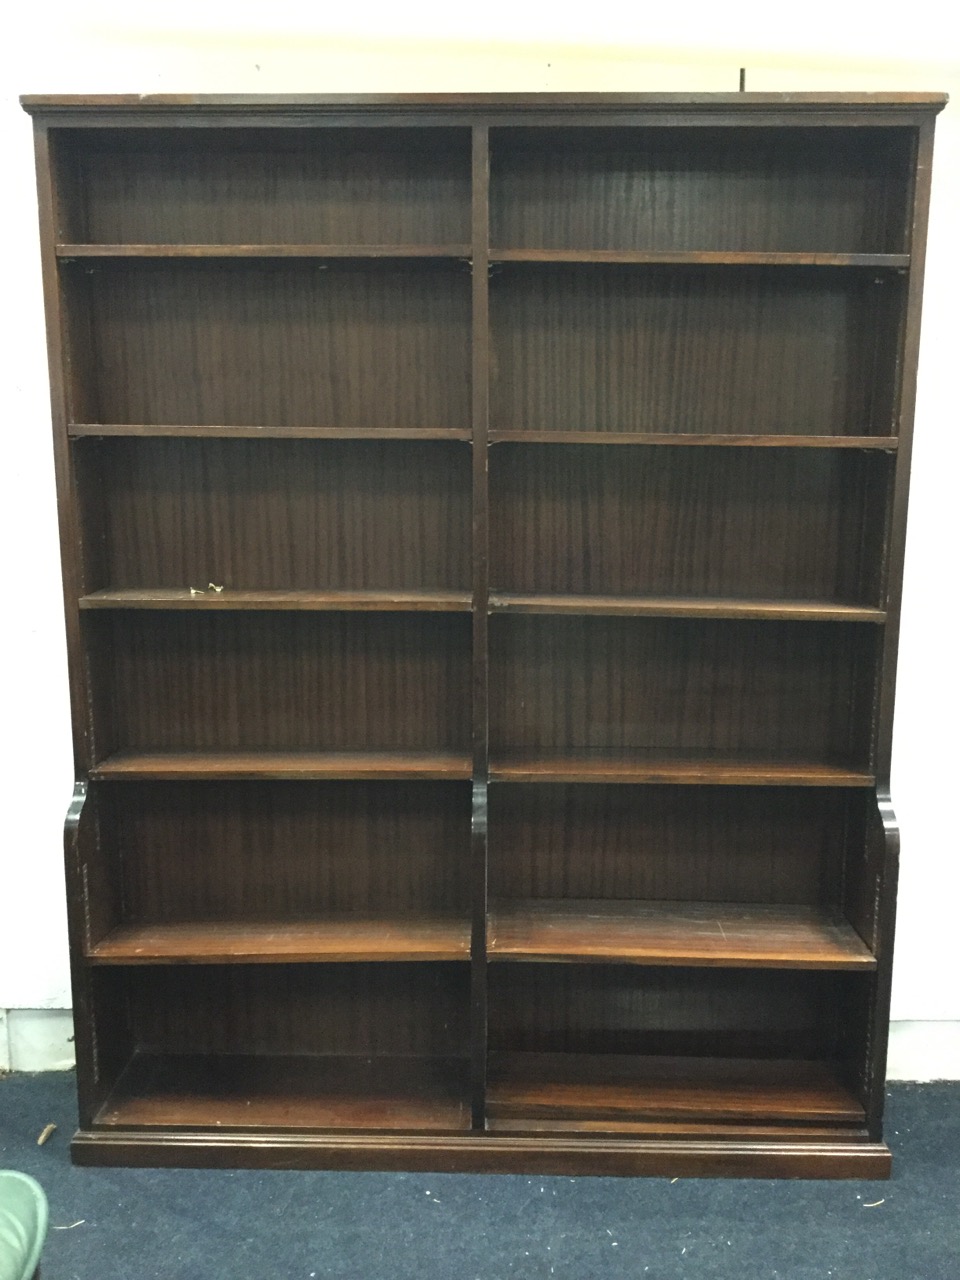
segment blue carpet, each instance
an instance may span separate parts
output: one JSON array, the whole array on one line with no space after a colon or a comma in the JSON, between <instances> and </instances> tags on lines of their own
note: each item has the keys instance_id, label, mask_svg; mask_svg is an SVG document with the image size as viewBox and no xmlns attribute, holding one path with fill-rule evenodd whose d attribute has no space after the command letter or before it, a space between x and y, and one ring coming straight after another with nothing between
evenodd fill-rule
<instances>
[{"instance_id":1,"label":"blue carpet","mask_svg":"<svg viewBox=\"0 0 960 1280\"><path fill-rule=\"evenodd\" d=\"M894 1151L894 1179L889 1182L778 1182L453 1175L82 1169L69 1165L68 1142L76 1123L72 1073L0 1078L0 1165L30 1172L45 1186L51 1204L51 1231L44 1257L43 1280L321 1280L507 1280L852 1280L960 1280L960 1083L889 1086L887 1137ZM37 1134L50 1121L59 1127L46 1146L36 1147Z\"/></svg>"}]
</instances>

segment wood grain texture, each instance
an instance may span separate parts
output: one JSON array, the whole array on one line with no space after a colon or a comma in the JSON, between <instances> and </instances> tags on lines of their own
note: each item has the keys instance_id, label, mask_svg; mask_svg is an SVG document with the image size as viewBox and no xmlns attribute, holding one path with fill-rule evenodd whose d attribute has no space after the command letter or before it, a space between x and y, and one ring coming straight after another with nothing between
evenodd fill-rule
<instances>
[{"instance_id":1,"label":"wood grain texture","mask_svg":"<svg viewBox=\"0 0 960 1280\"><path fill-rule=\"evenodd\" d=\"M361 916L310 921L288 918L271 921L201 921L118 926L90 951L90 960L97 964L145 964L306 963L447 961L467 958L470 953L469 920L446 919L372 919Z\"/></svg>"},{"instance_id":2,"label":"wood grain texture","mask_svg":"<svg viewBox=\"0 0 960 1280\"><path fill-rule=\"evenodd\" d=\"M577 116L591 111L599 117L609 110L670 108L676 115L698 114L706 107L716 107L720 113L735 108L747 117L768 112L779 107L791 108L794 119L802 123L803 113L832 109L841 114L858 109L864 119L878 120L887 113L899 115L906 110L933 116L949 102L947 94L934 92L805 92L671 93L653 92L575 93L553 91L526 93L420 93L416 94L216 93L21 94L21 107L30 114L59 110L86 112L104 128L125 109L139 108L145 119L160 111L188 117L198 108L205 108L205 118L214 119L217 109L260 110L264 119L282 117L293 109L312 111L318 123L327 115L339 117L361 108L378 115L385 113L419 124L421 117L445 108L448 113L527 109L562 110Z\"/></svg>"},{"instance_id":3,"label":"wood grain texture","mask_svg":"<svg viewBox=\"0 0 960 1280\"><path fill-rule=\"evenodd\" d=\"M183 610L347 612L471 612L470 593L444 590L399 591L395 590L332 591L290 590L217 590L208 586L199 589L157 588L137 588L105 589L80 597L80 609L164 609Z\"/></svg>"},{"instance_id":4,"label":"wood grain texture","mask_svg":"<svg viewBox=\"0 0 960 1280\"><path fill-rule=\"evenodd\" d=\"M876 968L876 960L851 925L836 914L816 907L759 903L637 902L574 899L498 900L491 905L487 950L494 961L606 962L664 966L784 969L848 969L862 971Z\"/></svg>"},{"instance_id":5,"label":"wood grain texture","mask_svg":"<svg viewBox=\"0 0 960 1280\"><path fill-rule=\"evenodd\" d=\"M886 611L874 607L838 602L825 603L813 600L735 599L709 596L671 597L628 595L590 595L499 592L490 597L490 613L512 613L691 618L736 619L838 622L865 621L883 624ZM99 597L84 597L80 607L89 607ZM102 598L110 593L98 593Z\"/></svg>"},{"instance_id":6,"label":"wood grain texture","mask_svg":"<svg viewBox=\"0 0 960 1280\"><path fill-rule=\"evenodd\" d=\"M841 883L847 848L853 862L864 841L866 794L839 788L716 786L537 785L515 784L490 788L490 893L498 899L572 898L652 901L678 899L694 902L841 905L848 914L853 901L841 901Z\"/></svg>"},{"instance_id":7,"label":"wood grain texture","mask_svg":"<svg viewBox=\"0 0 960 1280\"><path fill-rule=\"evenodd\" d=\"M495 130L493 134L492 233L494 243L507 247L823 253L903 252L906 206L904 189L910 150L905 135L891 130L832 129L829 135L802 127L787 130L673 129Z\"/></svg>"},{"instance_id":8,"label":"wood grain texture","mask_svg":"<svg viewBox=\"0 0 960 1280\"><path fill-rule=\"evenodd\" d=\"M70 422L67 428L71 438L158 437L175 437L187 439L228 439L383 440L455 440L470 442L471 436L470 428L386 428L374 426L349 427L269 426L250 424L242 426L230 425L164 424L160 423L110 424L82 422Z\"/></svg>"},{"instance_id":9,"label":"wood grain texture","mask_svg":"<svg viewBox=\"0 0 960 1280\"><path fill-rule=\"evenodd\" d=\"M558 1136L578 1136L584 1141L605 1135L643 1141L653 1139L672 1141L700 1138L726 1141L803 1141L816 1140L822 1143L850 1144L852 1140L866 1140L866 1129L852 1122L822 1123L793 1122L757 1123L715 1118L707 1121L665 1119L637 1120L615 1114L598 1120L571 1112L564 1118L518 1116L514 1118L490 1118L487 1132L498 1134Z\"/></svg>"},{"instance_id":10,"label":"wood grain texture","mask_svg":"<svg viewBox=\"0 0 960 1280\"><path fill-rule=\"evenodd\" d=\"M98 761L91 770L91 776L100 779L142 781L219 779L241 781L276 780L369 779L396 780L445 779L458 780L471 778L471 761L468 753L405 752L273 751L211 751L150 752L122 751Z\"/></svg>"},{"instance_id":11,"label":"wood grain texture","mask_svg":"<svg viewBox=\"0 0 960 1280\"><path fill-rule=\"evenodd\" d=\"M351 593L346 607L389 606L389 593L420 595L424 603L469 608L471 578L470 457L461 445L436 442L116 439L81 445L92 469L88 505L99 532L96 556L87 555L97 586L107 589L162 588L188 593L191 586L206 594L188 599L191 607L222 607L239 592L267 592L266 601L280 603L282 592L316 592ZM207 588L211 582L225 589L222 596Z\"/></svg>"},{"instance_id":12,"label":"wood grain texture","mask_svg":"<svg viewBox=\"0 0 960 1280\"><path fill-rule=\"evenodd\" d=\"M166 1055L244 1055L293 1056L358 1055L362 1057L466 1057L468 1050L468 966L459 961L433 964L402 963L180 965L105 967L97 972L115 980L116 991L126 1000L130 1025L139 1049ZM189 975L189 1000L183 997Z\"/></svg>"},{"instance_id":13,"label":"wood grain texture","mask_svg":"<svg viewBox=\"0 0 960 1280\"><path fill-rule=\"evenodd\" d=\"M132 260L89 262L69 268L73 310L87 316L92 339L91 365L81 371L87 402L103 423L138 423L331 427L456 428L469 424L470 366L470 291L467 270L454 264L315 264L309 269L286 261L166 261ZM90 417L74 411L74 420L91 421Z\"/></svg>"},{"instance_id":14,"label":"wood grain texture","mask_svg":"<svg viewBox=\"0 0 960 1280\"><path fill-rule=\"evenodd\" d=\"M588 265L513 265L494 278L491 291L493 378L490 422L495 430L544 430L815 435L894 435L887 369L895 350L890 314L901 302L903 286L899 278L826 269L651 267L592 268Z\"/></svg>"},{"instance_id":15,"label":"wood grain texture","mask_svg":"<svg viewBox=\"0 0 960 1280\"><path fill-rule=\"evenodd\" d=\"M310 1130L331 1128L369 1130L458 1131L469 1127L464 1061L454 1058L400 1057L240 1055L208 1057L138 1053L95 1119L98 1126L187 1126L200 1129L219 1128Z\"/></svg>"},{"instance_id":16,"label":"wood grain texture","mask_svg":"<svg viewBox=\"0 0 960 1280\"><path fill-rule=\"evenodd\" d=\"M588 753L576 749L563 751L539 750L498 752L491 759L490 780L517 783L587 783L801 787L874 787L876 778L870 771L793 758L785 760L753 759L729 753L703 752L692 758L660 751L634 752L599 750Z\"/></svg>"},{"instance_id":17,"label":"wood grain texture","mask_svg":"<svg viewBox=\"0 0 960 1280\"><path fill-rule=\"evenodd\" d=\"M840 605L839 616L850 618L849 605L872 606L874 621L880 600L881 529L865 525L867 511L882 503L891 468L883 455L836 450L726 449L720 451L643 448L613 451L584 447L504 445L491 452L492 572L495 599L502 595L705 597L685 604L669 600L582 610L719 616L726 608L743 616L772 616L778 602L804 617L804 601L816 601L821 608Z\"/></svg>"},{"instance_id":18,"label":"wood grain texture","mask_svg":"<svg viewBox=\"0 0 960 1280\"><path fill-rule=\"evenodd\" d=\"M899 439L895 436L782 435L729 433L717 434L713 433L609 431L527 430L495 429L488 434L491 444L514 443L541 443L575 445L671 446L675 448L698 446L714 449L720 447L747 447L754 448L874 450L887 453L896 453ZM76 430L96 435L96 429L83 427Z\"/></svg>"},{"instance_id":19,"label":"wood grain texture","mask_svg":"<svg viewBox=\"0 0 960 1280\"><path fill-rule=\"evenodd\" d=\"M864 771L868 762L865 708L859 704L858 674L869 669L876 652L877 628L860 623L833 629L810 623L646 619L640 624L628 618L505 615L493 618L491 641L491 747L493 756L620 755L623 760L659 754L692 763L720 755L728 766L763 762L787 767L798 761Z\"/></svg>"},{"instance_id":20,"label":"wood grain texture","mask_svg":"<svg viewBox=\"0 0 960 1280\"><path fill-rule=\"evenodd\" d=\"M471 1108L473 1129L483 1132L486 1121L487 960L486 949L488 845L487 780L489 765L489 647L490 521L488 436L490 411L489 236L489 189L490 171L489 128L480 125L472 131L472 218L473 240L472 277L472 371L473 589L473 763L474 777L471 834L472 874L471 980Z\"/></svg>"},{"instance_id":21,"label":"wood grain texture","mask_svg":"<svg viewBox=\"0 0 960 1280\"><path fill-rule=\"evenodd\" d=\"M885 1179L891 1176L891 1154L888 1146L848 1130L841 1139L825 1139L799 1130L790 1136L754 1137L749 1130L742 1138L734 1131L720 1135L624 1139L603 1134L485 1134L480 1142L475 1135L324 1133L167 1132L147 1127L111 1130L80 1130L71 1143L71 1159L82 1166L314 1169L489 1173L493 1171L543 1175L772 1178Z\"/></svg>"},{"instance_id":22,"label":"wood grain texture","mask_svg":"<svg viewBox=\"0 0 960 1280\"><path fill-rule=\"evenodd\" d=\"M77 258L320 258L347 259L470 258L471 245L467 243L443 245L337 244L119 244L62 243L56 246L57 257L66 260ZM883 265L884 260L878 257L871 265ZM909 265L907 258L902 265Z\"/></svg>"},{"instance_id":23,"label":"wood grain texture","mask_svg":"<svg viewBox=\"0 0 960 1280\"><path fill-rule=\"evenodd\" d=\"M787 1058L835 1060L839 1057L844 994L855 984L867 984L870 974L800 970L652 967L584 961L580 963L491 964L490 969L490 1050L496 1052L663 1055L680 1057Z\"/></svg>"},{"instance_id":24,"label":"wood grain texture","mask_svg":"<svg viewBox=\"0 0 960 1280\"><path fill-rule=\"evenodd\" d=\"M104 243L284 243L429 244L470 240L470 138L466 129L393 130L377 129L319 131L179 129L173 132L106 130L72 136L71 142L84 196L82 240Z\"/></svg>"},{"instance_id":25,"label":"wood grain texture","mask_svg":"<svg viewBox=\"0 0 960 1280\"><path fill-rule=\"evenodd\" d=\"M257 781L256 785L209 779L197 782L125 783L96 786L102 846L109 858L110 876L122 901L102 926L101 936L114 926L223 921L232 923L348 917L389 918L432 917L468 919L470 910L470 785L466 782ZM461 777L470 779L470 762L464 755Z\"/></svg>"},{"instance_id":26,"label":"wood grain texture","mask_svg":"<svg viewBox=\"0 0 960 1280\"><path fill-rule=\"evenodd\" d=\"M863 1120L863 1109L826 1063L814 1061L687 1059L646 1057L632 1058L620 1055L498 1054L491 1060L490 1109L495 1118L620 1119L630 1117L663 1120L682 1120L852 1123Z\"/></svg>"},{"instance_id":27,"label":"wood grain texture","mask_svg":"<svg viewBox=\"0 0 960 1280\"><path fill-rule=\"evenodd\" d=\"M738 266L821 266L902 270L910 266L909 254L881 253L742 252L724 250L706 251L661 250L641 249L634 250L596 249L491 248L490 257L492 262L527 262L655 265L660 264ZM67 251L71 246L58 246L58 252ZM87 249L87 246L72 246Z\"/></svg>"},{"instance_id":28,"label":"wood grain texture","mask_svg":"<svg viewBox=\"0 0 960 1280\"><path fill-rule=\"evenodd\" d=\"M454 614L248 614L120 611L87 614L88 623L107 628L113 649L109 683L95 691L110 713L117 750L148 754L168 752L422 752L443 754L468 750L471 730L469 620Z\"/></svg>"}]
</instances>

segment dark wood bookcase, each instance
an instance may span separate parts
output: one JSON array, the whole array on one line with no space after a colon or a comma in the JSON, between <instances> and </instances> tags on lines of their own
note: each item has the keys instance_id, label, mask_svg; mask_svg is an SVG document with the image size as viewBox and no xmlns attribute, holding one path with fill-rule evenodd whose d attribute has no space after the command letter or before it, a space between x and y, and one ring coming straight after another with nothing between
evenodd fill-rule
<instances>
[{"instance_id":1,"label":"dark wood bookcase","mask_svg":"<svg viewBox=\"0 0 960 1280\"><path fill-rule=\"evenodd\" d=\"M24 98L35 126L77 779L66 835L80 1117L72 1154L81 1163L791 1176L885 1176L891 1160L881 1129L899 839L889 797L890 742L927 205L936 95L736 95Z\"/></svg>"}]
</instances>

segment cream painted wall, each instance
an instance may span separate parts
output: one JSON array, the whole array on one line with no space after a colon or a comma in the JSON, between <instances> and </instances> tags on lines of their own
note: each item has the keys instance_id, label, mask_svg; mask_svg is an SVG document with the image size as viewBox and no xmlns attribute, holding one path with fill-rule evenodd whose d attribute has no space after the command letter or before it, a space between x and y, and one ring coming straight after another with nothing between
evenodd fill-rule
<instances>
[{"instance_id":1,"label":"cream painted wall","mask_svg":"<svg viewBox=\"0 0 960 1280\"><path fill-rule=\"evenodd\" d=\"M902 5L873 4L866 22L864 6L815 1L798 10L766 3L719 6L696 0L655 13L642 6L488 3L474 11L415 0L402 6L375 0L333 13L305 3L229 4L200 0L134 5L95 0L85 5L47 5L19 17L8 35L0 119L5 198L0 206L4 261L3 430L11 441L3 456L0 544L7 609L0 666L0 766L5 785L0 885L0 1008L65 1008L69 1002L61 864L61 825L71 789L71 764L29 121L15 103L20 92L360 92L524 90L732 91L742 64L753 90L937 90L960 96L960 60L946 61L958 44L938 0L912 4L904 27ZM895 737L894 798L903 829L903 861L893 1017L915 1021L960 1019L954 940L960 884L960 841L954 816L955 756L950 746L960 715L946 588L956 553L960 440L954 374L960 266L954 247L960 218L960 125L956 105L939 118Z\"/></svg>"}]
</instances>

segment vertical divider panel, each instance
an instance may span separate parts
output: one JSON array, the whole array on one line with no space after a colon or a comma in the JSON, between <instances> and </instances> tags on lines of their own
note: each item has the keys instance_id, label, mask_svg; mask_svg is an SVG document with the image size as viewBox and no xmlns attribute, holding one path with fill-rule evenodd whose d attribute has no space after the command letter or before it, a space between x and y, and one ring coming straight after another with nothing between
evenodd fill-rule
<instances>
[{"instance_id":1,"label":"vertical divider panel","mask_svg":"<svg viewBox=\"0 0 960 1280\"><path fill-rule=\"evenodd\" d=\"M473 1128L483 1130L485 1123L487 1036L487 968L486 941L488 836L488 732L489 468L488 445L489 403L489 127L477 124L472 134L472 432L473 524L472 595L473 621L473 790L471 827L472 885L471 984L471 1100Z\"/></svg>"}]
</instances>

